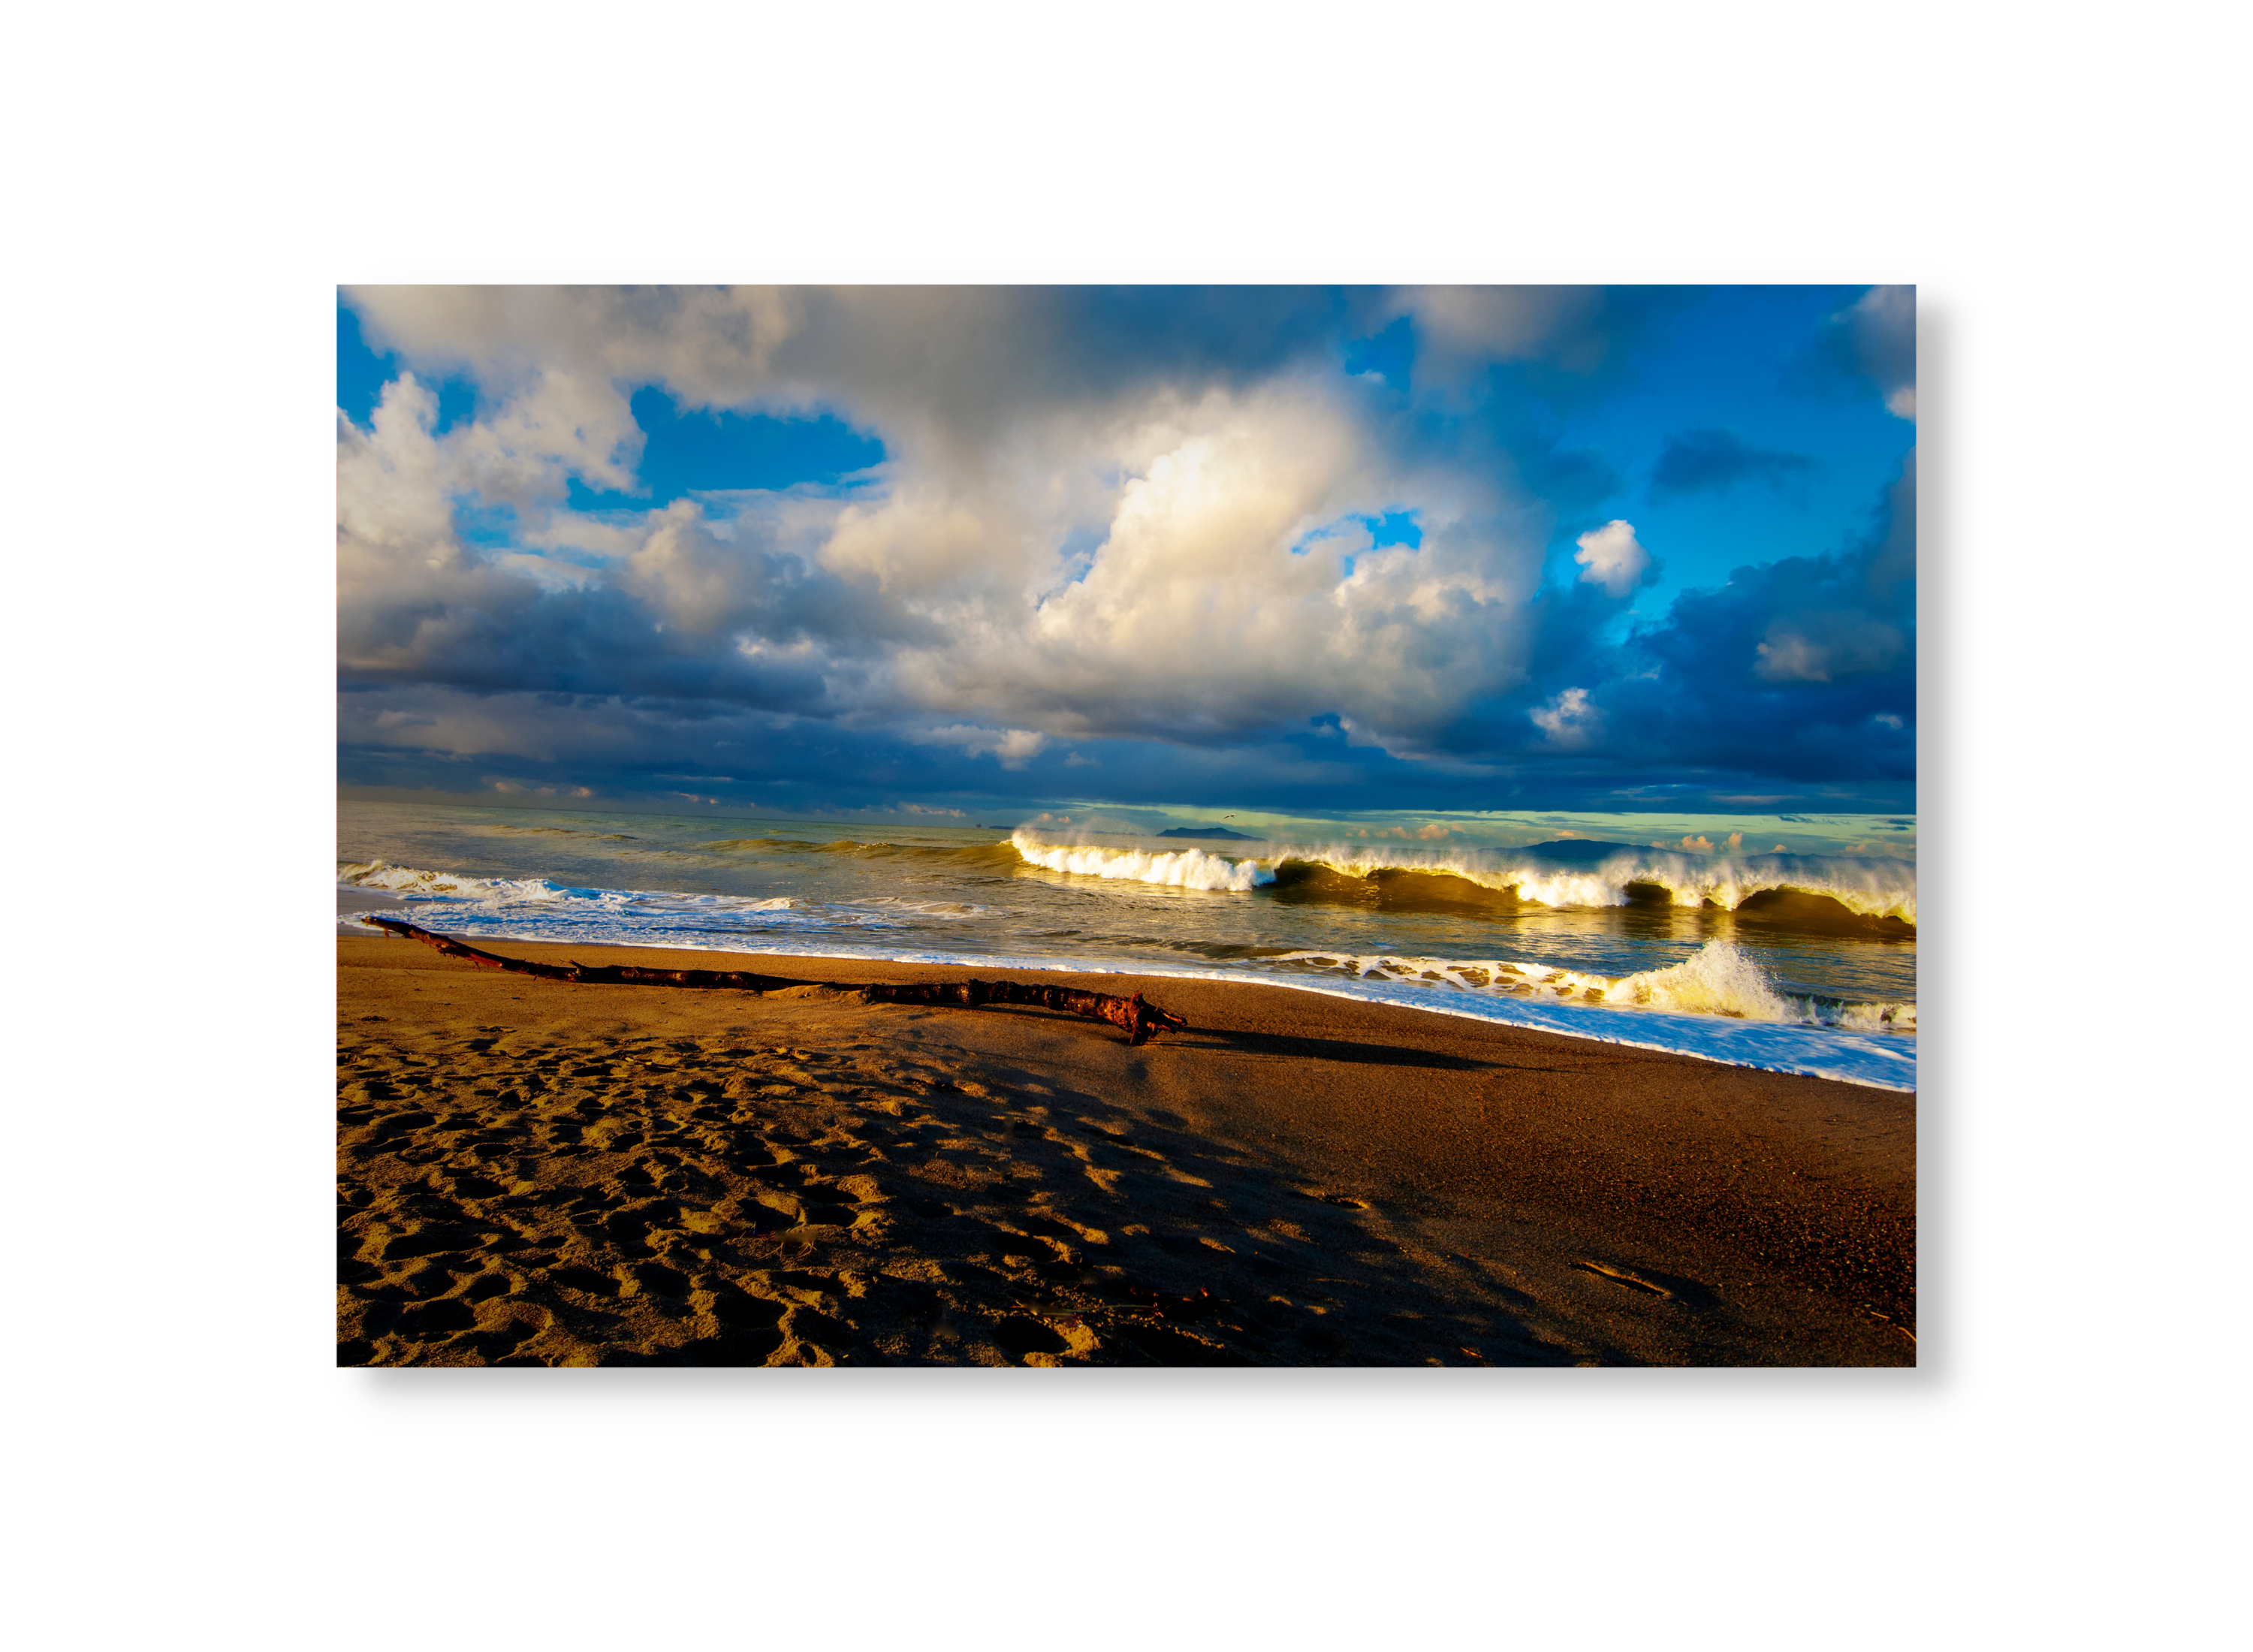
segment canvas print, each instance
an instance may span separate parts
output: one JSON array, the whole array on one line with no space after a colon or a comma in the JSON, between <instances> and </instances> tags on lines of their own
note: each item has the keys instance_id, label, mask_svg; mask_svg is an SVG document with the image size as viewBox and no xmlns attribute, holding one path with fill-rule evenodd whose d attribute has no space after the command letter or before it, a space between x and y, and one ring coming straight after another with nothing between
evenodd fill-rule
<instances>
[{"instance_id":1,"label":"canvas print","mask_svg":"<svg viewBox=\"0 0 2253 1652\"><path fill-rule=\"evenodd\" d=\"M1916 1361L1916 319L1908 287L1544 288L342 288L337 351L338 1363L384 1366L1872 1366Z\"/></svg>"}]
</instances>

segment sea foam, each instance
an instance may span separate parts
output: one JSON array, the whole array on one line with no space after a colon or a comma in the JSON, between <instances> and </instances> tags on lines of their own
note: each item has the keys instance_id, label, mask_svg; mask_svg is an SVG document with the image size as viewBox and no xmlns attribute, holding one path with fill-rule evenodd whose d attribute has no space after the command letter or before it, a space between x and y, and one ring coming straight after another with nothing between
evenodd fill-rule
<instances>
[{"instance_id":1,"label":"sea foam","mask_svg":"<svg viewBox=\"0 0 2253 1652\"><path fill-rule=\"evenodd\" d=\"M1300 951L1268 960L1275 965L1483 996L1726 1018L1782 1025L1820 1026L1875 1033L1914 1033L1917 1019L1915 1003L1854 1003L1786 992L1779 987L1749 952L1729 940L1712 940L1680 964L1615 977L1513 960L1455 960Z\"/></svg>"}]
</instances>

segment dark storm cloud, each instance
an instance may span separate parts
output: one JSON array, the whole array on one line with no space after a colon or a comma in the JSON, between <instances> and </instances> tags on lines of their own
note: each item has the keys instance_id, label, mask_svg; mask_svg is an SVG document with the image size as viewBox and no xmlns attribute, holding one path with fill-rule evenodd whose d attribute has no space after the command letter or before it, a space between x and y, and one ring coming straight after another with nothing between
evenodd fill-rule
<instances>
[{"instance_id":1,"label":"dark storm cloud","mask_svg":"<svg viewBox=\"0 0 2253 1652\"><path fill-rule=\"evenodd\" d=\"M1649 491L1654 500L1705 491L1722 492L1746 480L1756 480L1781 489L1811 473L1817 466L1810 456L1788 451L1757 448L1725 428L1691 430L1671 438L1653 469Z\"/></svg>"},{"instance_id":2,"label":"dark storm cloud","mask_svg":"<svg viewBox=\"0 0 2253 1652\"><path fill-rule=\"evenodd\" d=\"M506 565L456 547L370 578L357 560L347 560L346 583L363 587L340 614L338 655L345 684L424 683L498 693L520 690L577 696L624 695L833 714L846 708L839 692L887 647L917 638L927 630L896 610L870 610L836 579L803 558L760 542L757 522L738 519L736 537L721 540L692 506L670 511L630 558L577 587L548 588Z\"/></svg>"},{"instance_id":3,"label":"dark storm cloud","mask_svg":"<svg viewBox=\"0 0 2253 1652\"><path fill-rule=\"evenodd\" d=\"M1660 624L1637 631L1622 652L1630 668L1594 696L1609 727L1613 755L1632 763L1763 770L1790 779L1913 779L1915 746L1915 469L1913 459L1875 508L1867 536L1835 555L1794 558L1735 570L1726 586L1682 594Z\"/></svg>"}]
</instances>

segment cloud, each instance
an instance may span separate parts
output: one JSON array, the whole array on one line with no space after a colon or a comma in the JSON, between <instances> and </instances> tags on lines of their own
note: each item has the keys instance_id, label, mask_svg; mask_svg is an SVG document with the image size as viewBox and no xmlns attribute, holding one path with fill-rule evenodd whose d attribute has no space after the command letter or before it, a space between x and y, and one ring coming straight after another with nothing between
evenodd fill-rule
<instances>
[{"instance_id":1,"label":"cloud","mask_svg":"<svg viewBox=\"0 0 2253 1652\"><path fill-rule=\"evenodd\" d=\"M1915 288L1908 286L1874 286L1845 313L1845 325L1858 365L1884 396L1888 410L1907 420L1915 417Z\"/></svg>"},{"instance_id":2,"label":"cloud","mask_svg":"<svg viewBox=\"0 0 2253 1652\"><path fill-rule=\"evenodd\" d=\"M1583 566L1580 581L1599 585L1611 596L1625 596L1640 583L1651 561L1648 552L1636 540L1632 524L1617 519L1602 527L1580 535L1573 560Z\"/></svg>"},{"instance_id":3,"label":"cloud","mask_svg":"<svg viewBox=\"0 0 2253 1652\"><path fill-rule=\"evenodd\" d=\"M1880 672L1904 658L1908 645L1902 630L1865 611L1852 610L1803 613L1771 621L1765 638L1756 645L1755 674L1768 682L1827 683L1838 678ZM1898 715L1880 712L1873 717L1898 729L1901 725Z\"/></svg>"},{"instance_id":4,"label":"cloud","mask_svg":"<svg viewBox=\"0 0 2253 1652\"><path fill-rule=\"evenodd\" d=\"M1601 714L1590 704L1587 690L1578 687L1564 689L1549 706L1535 708L1528 714L1532 722L1543 731L1551 745L1563 749L1575 749L1587 746L1601 728Z\"/></svg>"},{"instance_id":5,"label":"cloud","mask_svg":"<svg viewBox=\"0 0 2253 1652\"><path fill-rule=\"evenodd\" d=\"M1831 317L1817 341L1810 364L1817 376L1830 376L1871 386L1894 415L1912 422L1915 416L1915 288L1905 285L1870 287L1853 304Z\"/></svg>"},{"instance_id":6,"label":"cloud","mask_svg":"<svg viewBox=\"0 0 2253 1652\"><path fill-rule=\"evenodd\" d=\"M1598 322L1604 303L1601 290L1584 287L1433 287L1403 289L1397 302L1415 322L1420 346L1419 369L1451 385L1466 379L1479 367L1491 362L1537 359L1556 359L1569 368L1587 372L1602 364L1608 342Z\"/></svg>"},{"instance_id":7,"label":"cloud","mask_svg":"<svg viewBox=\"0 0 2253 1652\"><path fill-rule=\"evenodd\" d=\"M1915 459L1872 509L1865 533L1837 553L1737 568L1725 586L1681 594L1664 617L1634 631L1612 678L1591 696L1605 717L1607 749L1626 762L1683 763L1803 781L1817 776L1913 779L1915 751Z\"/></svg>"},{"instance_id":8,"label":"cloud","mask_svg":"<svg viewBox=\"0 0 2253 1652\"><path fill-rule=\"evenodd\" d=\"M1782 489L1816 470L1814 459L1803 454L1754 447L1731 431L1719 429L1690 430L1671 438L1654 468L1649 492L1655 500L1704 491L1724 491L1745 480L1758 480Z\"/></svg>"},{"instance_id":9,"label":"cloud","mask_svg":"<svg viewBox=\"0 0 2253 1652\"><path fill-rule=\"evenodd\" d=\"M954 746L973 756L996 756L1005 769L1021 769L1050 743L1046 735L1026 729L992 729L963 725L908 732L907 737L918 742Z\"/></svg>"},{"instance_id":10,"label":"cloud","mask_svg":"<svg viewBox=\"0 0 2253 1652\"><path fill-rule=\"evenodd\" d=\"M818 715L952 714L1070 738L1108 735L1223 742L1312 711L1350 707L1371 738L1410 748L1447 719L1464 690L1507 681L1519 668L1514 618L1538 569L1534 536L1496 518L1509 498L1489 477L1440 478L1419 547L1374 546L1367 526L1411 489L1338 387L1294 374L1251 390L1155 385L1100 409L1028 407L1025 425L994 439L1020 468L997 476L995 450L942 450L927 464L904 437L881 498L762 498L719 520L701 503L680 498L555 570L518 548L481 553L455 531L451 502L464 491L501 496L534 543L562 539L572 513L556 506L573 476L620 481L606 456L634 445L614 432L569 449L530 439L553 426L499 392L506 441L478 423L434 436L434 401L408 378L393 385L370 428L340 427L341 658L348 676L720 699ZM1093 548L1068 564L1060 549L1090 519L1102 526ZM553 398L563 374L525 378L521 397Z\"/></svg>"},{"instance_id":11,"label":"cloud","mask_svg":"<svg viewBox=\"0 0 2253 1652\"><path fill-rule=\"evenodd\" d=\"M577 766L610 794L717 766L795 798L812 786L882 800L1085 767L1120 797L1180 798L1185 785L1261 784L1316 797L1375 782L1442 809L1515 764L1538 763L1543 785L1618 785L1608 763L1735 764L1708 784L1767 791L1772 766L1760 740L1729 733L1717 708L1752 694L1769 733L1811 708L1859 720L1796 748L1796 770L1887 770L1871 751L1913 755L1913 702L1891 690L1914 652L1912 585L1880 598L1820 557L1767 565L1622 643L1618 601L1657 575L1626 520L1579 536L1576 579L1544 583L1542 554L1562 519L1598 520L1622 478L1604 453L1566 443L1566 410L1625 375L1681 297L1592 289L352 289L366 333L406 361L365 424L338 422L339 732L357 777L413 775L431 784L463 761ZM883 461L847 483L721 486L658 505L642 485L635 391L649 385L681 410L832 417L882 443ZM1681 489L1784 478L1800 457L1717 443L1705 426L1676 437L1659 469ZM1898 304L1868 296L1824 334L1854 371L1886 369ZM1346 373L1346 346L1406 320L1399 373ZM477 384L475 414L440 426L434 386L458 375ZM1376 525L1409 519L1419 542L1380 544Z\"/></svg>"}]
</instances>

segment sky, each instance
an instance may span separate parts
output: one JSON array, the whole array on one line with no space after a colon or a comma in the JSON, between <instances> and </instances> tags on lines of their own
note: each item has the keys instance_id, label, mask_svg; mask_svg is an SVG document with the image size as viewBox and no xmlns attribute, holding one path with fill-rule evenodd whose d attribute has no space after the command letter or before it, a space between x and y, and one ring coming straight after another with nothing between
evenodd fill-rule
<instances>
[{"instance_id":1,"label":"sky","mask_svg":"<svg viewBox=\"0 0 2253 1652\"><path fill-rule=\"evenodd\" d=\"M1150 820L1233 812L1354 821L1515 812L1913 815L1915 806L1915 303L1904 287L538 289L344 288L338 308L338 780L353 789L789 815L1018 819L1107 805Z\"/></svg>"}]
</instances>

